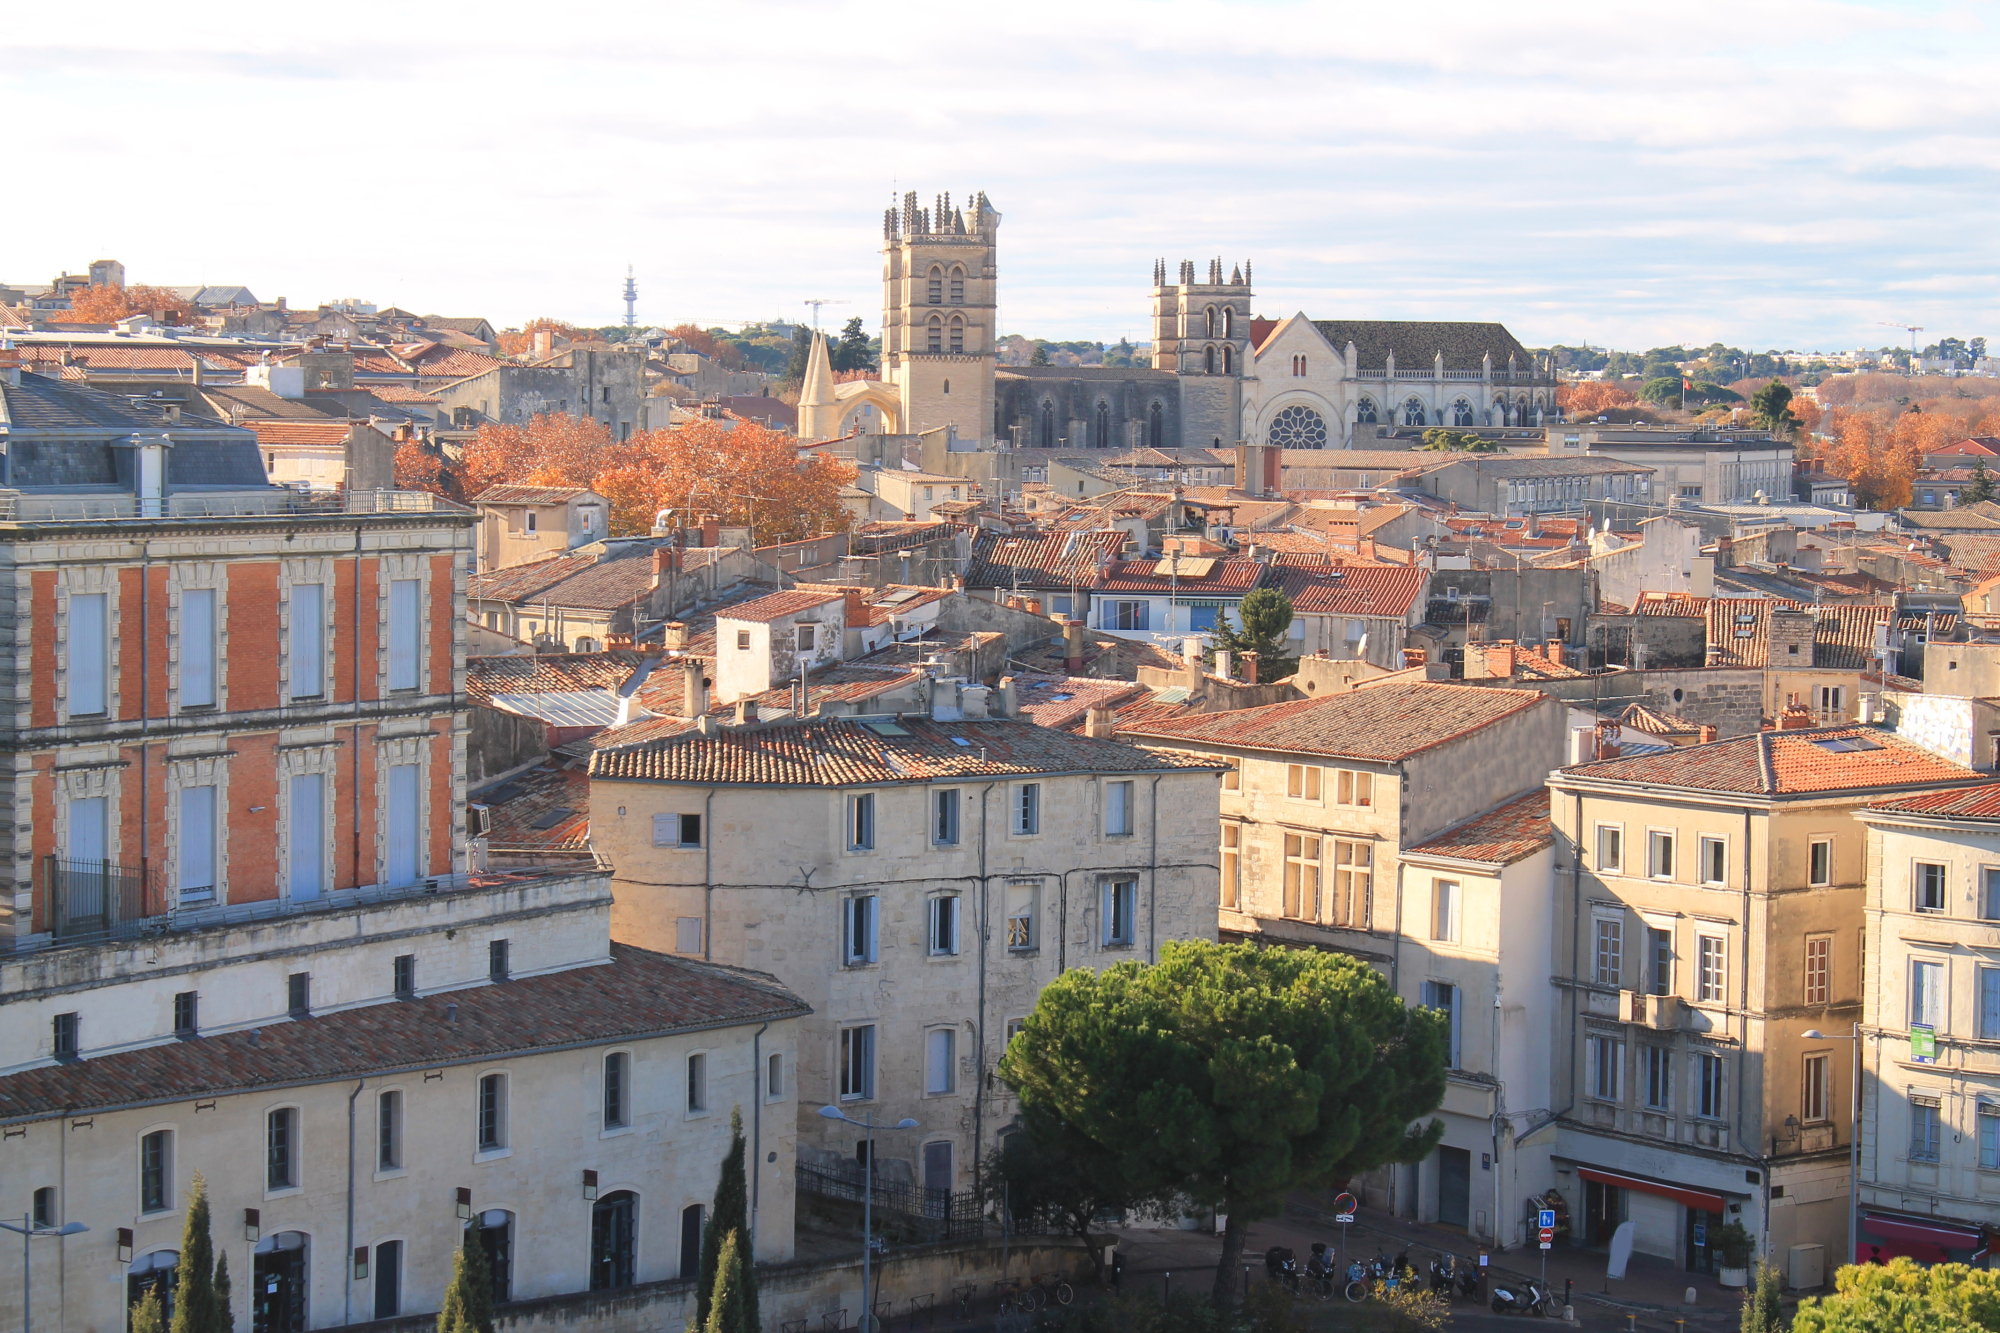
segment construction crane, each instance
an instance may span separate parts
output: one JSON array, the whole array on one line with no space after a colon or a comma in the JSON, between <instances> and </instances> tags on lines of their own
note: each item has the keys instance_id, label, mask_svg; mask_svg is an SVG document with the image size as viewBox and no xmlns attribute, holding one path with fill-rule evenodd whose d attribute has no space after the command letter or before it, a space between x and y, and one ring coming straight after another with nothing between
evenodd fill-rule
<instances>
[{"instance_id":1,"label":"construction crane","mask_svg":"<svg viewBox=\"0 0 2000 1333\"><path fill-rule=\"evenodd\" d=\"M1877 321L1878 326L1895 327L1908 331L1911 337L1911 352L1913 363L1917 358L1917 344L1916 335L1924 331L1923 326L1912 326L1890 321Z\"/></svg>"},{"instance_id":2,"label":"construction crane","mask_svg":"<svg viewBox=\"0 0 2000 1333\"><path fill-rule=\"evenodd\" d=\"M802 302L814 308L813 325L816 334L819 328L819 321L820 307L830 304L846 304L851 303L845 300L818 298L809 298Z\"/></svg>"}]
</instances>

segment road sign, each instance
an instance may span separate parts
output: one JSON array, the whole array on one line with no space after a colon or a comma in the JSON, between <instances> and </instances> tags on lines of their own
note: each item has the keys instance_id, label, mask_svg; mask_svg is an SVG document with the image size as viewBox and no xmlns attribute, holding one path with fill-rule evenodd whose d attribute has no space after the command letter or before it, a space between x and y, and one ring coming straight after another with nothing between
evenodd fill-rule
<instances>
[{"instance_id":1,"label":"road sign","mask_svg":"<svg viewBox=\"0 0 2000 1333\"><path fill-rule=\"evenodd\" d=\"M1335 1215L1335 1221L1342 1224L1349 1224L1353 1222L1355 1215L1351 1213L1341 1213Z\"/></svg>"},{"instance_id":2,"label":"road sign","mask_svg":"<svg viewBox=\"0 0 2000 1333\"><path fill-rule=\"evenodd\" d=\"M1357 1211L1358 1201L1355 1196L1350 1193L1343 1192L1339 1194L1334 1202L1334 1209L1337 1214L1346 1214L1346 1220L1351 1220L1353 1214Z\"/></svg>"},{"instance_id":3,"label":"road sign","mask_svg":"<svg viewBox=\"0 0 2000 1333\"><path fill-rule=\"evenodd\" d=\"M1554 1209L1539 1209L1538 1227L1544 1231L1551 1231L1556 1226L1556 1215Z\"/></svg>"},{"instance_id":4,"label":"road sign","mask_svg":"<svg viewBox=\"0 0 2000 1333\"><path fill-rule=\"evenodd\" d=\"M1540 1228L1539 1235L1540 1248L1546 1250L1552 1248L1554 1237L1554 1229L1549 1227Z\"/></svg>"}]
</instances>

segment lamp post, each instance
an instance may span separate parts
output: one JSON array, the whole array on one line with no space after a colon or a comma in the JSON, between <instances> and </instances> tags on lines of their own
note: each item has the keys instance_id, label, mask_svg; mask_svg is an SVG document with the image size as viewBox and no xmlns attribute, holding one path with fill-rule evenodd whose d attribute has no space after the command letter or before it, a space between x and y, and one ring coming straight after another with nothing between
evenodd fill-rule
<instances>
[{"instance_id":1,"label":"lamp post","mask_svg":"<svg viewBox=\"0 0 2000 1333\"><path fill-rule=\"evenodd\" d=\"M1861 1054L1859 1026L1858 1022L1852 1024L1852 1035L1844 1037L1826 1034L1816 1029L1809 1029L1801 1035L1808 1040L1847 1040L1853 1043L1853 1060L1850 1137L1850 1197L1847 1253L1842 1260L1842 1266L1856 1262L1858 1247L1858 1178L1861 1123Z\"/></svg>"},{"instance_id":2,"label":"lamp post","mask_svg":"<svg viewBox=\"0 0 2000 1333\"><path fill-rule=\"evenodd\" d=\"M0 1228L21 1234L23 1238L23 1333L32 1333L31 1318L31 1240L38 1237L62 1237L86 1232L89 1228L81 1223L72 1222L60 1227L35 1227L29 1214L24 1214L20 1224L0 1220Z\"/></svg>"},{"instance_id":3,"label":"lamp post","mask_svg":"<svg viewBox=\"0 0 2000 1333\"><path fill-rule=\"evenodd\" d=\"M870 1111L862 1121L846 1116L837 1105L829 1104L821 1107L818 1113L820 1117L864 1128L866 1135L864 1174L864 1233L862 1281L862 1315L860 1323L863 1330L873 1330L872 1294L870 1282L873 1240L872 1229L872 1184L874 1171L873 1134L876 1128L891 1128L906 1130L918 1128L918 1121L907 1117L893 1125L878 1124Z\"/></svg>"}]
</instances>

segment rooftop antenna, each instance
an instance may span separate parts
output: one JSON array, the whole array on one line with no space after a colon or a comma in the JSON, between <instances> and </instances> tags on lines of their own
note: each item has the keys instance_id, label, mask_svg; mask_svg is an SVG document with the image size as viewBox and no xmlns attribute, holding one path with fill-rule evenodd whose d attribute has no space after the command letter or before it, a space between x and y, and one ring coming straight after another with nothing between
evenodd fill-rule
<instances>
[{"instance_id":1,"label":"rooftop antenna","mask_svg":"<svg viewBox=\"0 0 2000 1333\"><path fill-rule=\"evenodd\" d=\"M636 317L635 313L637 293L632 266L628 264L628 273L624 286L623 299L626 307L624 325L628 335L636 332Z\"/></svg>"},{"instance_id":2,"label":"rooftop antenna","mask_svg":"<svg viewBox=\"0 0 2000 1333\"><path fill-rule=\"evenodd\" d=\"M803 303L813 307L813 328L816 334L819 330L819 323L820 307L829 304L846 304L851 303L845 300L818 298L804 299Z\"/></svg>"}]
</instances>

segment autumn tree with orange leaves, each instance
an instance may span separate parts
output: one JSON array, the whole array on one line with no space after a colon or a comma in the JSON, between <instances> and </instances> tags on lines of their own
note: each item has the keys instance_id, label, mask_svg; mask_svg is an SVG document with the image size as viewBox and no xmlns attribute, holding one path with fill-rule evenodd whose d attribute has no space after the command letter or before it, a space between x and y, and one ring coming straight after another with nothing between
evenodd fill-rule
<instances>
[{"instance_id":1,"label":"autumn tree with orange leaves","mask_svg":"<svg viewBox=\"0 0 2000 1333\"><path fill-rule=\"evenodd\" d=\"M464 502L501 483L589 488L611 501L610 532L616 536L648 533L659 510L674 510L689 525L705 514L728 526L751 526L760 546L846 529L851 519L838 494L856 475L853 467L829 456L801 453L791 435L745 421L699 420L673 430L642 432L617 442L603 422L564 414L544 414L523 425L483 425L453 461L415 445L405 445L397 457L398 484Z\"/></svg>"},{"instance_id":2,"label":"autumn tree with orange leaves","mask_svg":"<svg viewBox=\"0 0 2000 1333\"><path fill-rule=\"evenodd\" d=\"M185 298L169 289L147 285L128 286L94 285L72 291L66 322L98 324L109 324L143 313L151 316L160 323L170 325L183 323L193 310Z\"/></svg>"},{"instance_id":3,"label":"autumn tree with orange leaves","mask_svg":"<svg viewBox=\"0 0 2000 1333\"><path fill-rule=\"evenodd\" d=\"M535 334L544 331L550 332L555 340L568 342L595 336L571 324L549 317L538 317L529 321L522 329L504 331L497 336L502 355L509 357L518 356L533 350Z\"/></svg>"},{"instance_id":4,"label":"autumn tree with orange leaves","mask_svg":"<svg viewBox=\"0 0 2000 1333\"><path fill-rule=\"evenodd\" d=\"M1638 403L1635 393L1621 385L1603 380L1587 380L1560 385L1557 391L1557 406L1572 418L1586 418L1608 411L1636 407Z\"/></svg>"},{"instance_id":5,"label":"autumn tree with orange leaves","mask_svg":"<svg viewBox=\"0 0 2000 1333\"><path fill-rule=\"evenodd\" d=\"M667 330L668 336L693 351L708 357L729 369L740 369L742 365L742 356L737 348L723 342L707 332L691 324L685 323Z\"/></svg>"}]
</instances>

